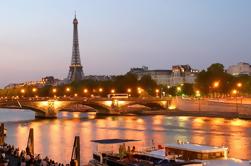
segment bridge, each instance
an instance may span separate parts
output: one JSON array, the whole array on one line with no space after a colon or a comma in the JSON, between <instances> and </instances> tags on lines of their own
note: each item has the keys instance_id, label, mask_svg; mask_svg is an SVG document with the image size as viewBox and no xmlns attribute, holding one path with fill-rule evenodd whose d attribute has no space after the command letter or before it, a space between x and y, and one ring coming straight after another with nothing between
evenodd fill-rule
<instances>
[{"instance_id":1,"label":"bridge","mask_svg":"<svg viewBox=\"0 0 251 166\"><path fill-rule=\"evenodd\" d=\"M151 110L164 110L168 109L171 103L171 98L131 98L121 99L99 98L56 98L58 99L52 98L24 98L22 99L16 99L0 100L0 108L6 108L25 109L29 109L35 112L35 118L56 118L58 113L61 111L78 112L86 112L91 110L101 114L118 114L127 113L131 111L146 109Z\"/></svg>"}]
</instances>

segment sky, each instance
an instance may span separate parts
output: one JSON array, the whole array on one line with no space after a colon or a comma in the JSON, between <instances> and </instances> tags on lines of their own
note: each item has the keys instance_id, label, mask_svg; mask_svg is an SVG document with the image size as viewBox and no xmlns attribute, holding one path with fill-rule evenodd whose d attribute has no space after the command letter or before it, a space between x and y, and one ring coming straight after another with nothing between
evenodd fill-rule
<instances>
[{"instance_id":1,"label":"sky","mask_svg":"<svg viewBox=\"0 0 251 166\"><path fill-rule=\"evenodd\" d=\"M123 74L127 72L133 67L147 66L151 69L170 69L172 65L189 64L194 68L201 69L207 68L210 64L218 62L227 67L232 64L243 62L251 63L251 0L245 0L124 0L14 0L9 1L1 1L0 8L0 88L10 83L22 82L32 80L39 80L43 77L52 75L60 79L66 78L71 60L74 10L76 11L79 24L80 55L85 75L104 75Z\"/></svg>"}]
</instances>

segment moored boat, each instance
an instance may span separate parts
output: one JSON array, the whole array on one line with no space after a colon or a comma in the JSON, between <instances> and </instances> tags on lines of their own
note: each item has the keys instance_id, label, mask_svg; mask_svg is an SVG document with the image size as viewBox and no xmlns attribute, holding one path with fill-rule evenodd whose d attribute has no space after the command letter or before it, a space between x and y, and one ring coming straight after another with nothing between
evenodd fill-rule
<instances>
[{"instance_id":1,"label":"moored boat","mask_svg":"<svg viewBox=\"0 0 251 166\"><path fill-rule=\"evenodd\" d=\"M117 139L105 139L101 140L95 140L91 141L97 144L97 149L93 154L93 159L89 161L89 166L136 166L140 165L145 166L202 166L202 163L197 161L182 161L170 160L164 157L160 156L153 156L146 152L142 151L136 151L135 147L134 145L131 149L129 145L126 149L125 143L131 143L139 140ZM99 144L104 145L108 145L112 146L112 150L110 150L106 147L102 150L98 146ZM119 146L119 148L114 148L114 144L115 145ZM119 150L117 152L115 149Z\"/></svg>"},{"instance_id":2,"label":"moored boat","mask_svg":"<svg viewBox=\"0 0 251 166\"><path fill-rule=\"evenodd\" d=\"M171 144L165 144L163 148L163 149L152 151L148 153L148 155L153 156L161 156L168 159L178 161L198 161L203 163L203 165L210 166L250 166L250 162L249 161L232 158L228 158L228 153L229 149L226 147L222 146L222 147L203 145L198 144L194 144L186 142L177 141L177 143Z\"/></svg>"}]
</instances>

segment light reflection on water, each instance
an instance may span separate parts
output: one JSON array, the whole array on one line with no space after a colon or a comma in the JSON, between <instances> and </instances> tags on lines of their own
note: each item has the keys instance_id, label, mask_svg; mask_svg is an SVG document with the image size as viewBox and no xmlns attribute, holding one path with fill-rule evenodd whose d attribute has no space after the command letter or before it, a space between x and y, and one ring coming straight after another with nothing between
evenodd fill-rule
<instances>
[{"instance_id":1,"label":"light reflection on water","mask_svg":"<svg viewBox=\"0 0 251 166\"><path fill-rule=\"evenodd\" d=\"M225 145L229 147L230 151L229 155L233 157L244 159L251 159L251 121L236 119L229 120L221 118L191 117L169 117L160 115L152 116L129 116L97 118L93 114L73 113L61 112L58 119L50 120L34 120L34 113L27 110L6 110L0 109L0 120L5 122L5 124L8 130L8 135L6 139L7 143L13 144L22 149L26 146L29 128L34 128L35 142L35 152L43 155L43 156L47 155L55 160L66 163L70 160L74 136L79 135L81 139L81 159L82 163L87 163L91 157L92 153L95 148L94 144L89 141L94 139L115 138L141 139L142 142L133 143L139 146L151 145L153 139L155 144L174 143L178 139L195 143L219 146Z\"/></svg>"}]
</instances>

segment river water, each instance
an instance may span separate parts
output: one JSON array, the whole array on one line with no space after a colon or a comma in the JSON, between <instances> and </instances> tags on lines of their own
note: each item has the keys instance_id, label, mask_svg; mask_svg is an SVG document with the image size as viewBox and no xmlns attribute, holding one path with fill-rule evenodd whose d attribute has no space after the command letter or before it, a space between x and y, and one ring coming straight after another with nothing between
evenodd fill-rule
<instances>
[{"instance_id":1,"label":"river water","mask_svg":"<svg viewBox=\"0 0 251 166\"><path fill-rule=\"evenodd\" d=\"M79 113L70 113L64 112L60 113L58 119L48 120L35 120L33 112L28 110L16 110L0 109L0 121L5 123L5 127L9 130L6 139L7 143L14 145L24 150L27 143L29 128L34 128L35 144L35 153L43 156L47 156L61 162L66 163L70 160L75 135L80 136L81 146L81 164L87 164L93 153L97 146L89 141L95 139L116 138L139 139L143 141L133 143L138 147L151 145L153 139L155 145L167 143L175 143L178 139L195 143L219 146L225 145L230 148L229 156L241 159L251 159L251 121L236 119L210 118L204 117L187 117L183 116L175 117L170 117L162 115L150 116L133 116L107 117L101 118L95 117L95 114Z\"/></svg>"}]
</instances>

